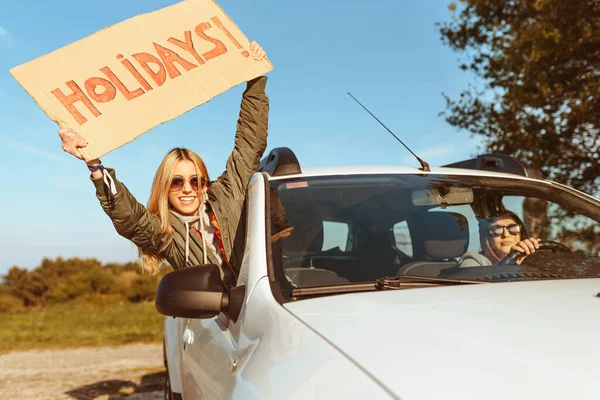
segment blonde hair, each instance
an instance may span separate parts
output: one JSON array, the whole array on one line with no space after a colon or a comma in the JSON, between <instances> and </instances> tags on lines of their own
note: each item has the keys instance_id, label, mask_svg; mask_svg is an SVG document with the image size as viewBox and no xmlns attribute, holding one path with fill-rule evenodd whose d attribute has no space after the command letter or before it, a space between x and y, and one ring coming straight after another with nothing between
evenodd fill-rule
<instances>
[{"instance_id":1,"label":"blonde hair","mask_svg":"<svg viewBox=\"0 0 600 400\"><path fill-rule=\"evenodd\" d=\"M170 244L173 238L173 234L169 214L171 207L169 202L168 195L175 168L178 163L182 161L191 161L195 166L198 175L204 176L208 182L209 178L205 164L199 155L189 149L181 148L174 148L163 159L156 172L151 189L147 206L147 210L151 213L157 215L161 221L161 233L166 234L169 238L164 248ZM152 275L157 274L162 264L163 258L159 253L143 249L138 247L138 251L139 257L138 262L142 270Z\"/></svg>"}]
</instances>

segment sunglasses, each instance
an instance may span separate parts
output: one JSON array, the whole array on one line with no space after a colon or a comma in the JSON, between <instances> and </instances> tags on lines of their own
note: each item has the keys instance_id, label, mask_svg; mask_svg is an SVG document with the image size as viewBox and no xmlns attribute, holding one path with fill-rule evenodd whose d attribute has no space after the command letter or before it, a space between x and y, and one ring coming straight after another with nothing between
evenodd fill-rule
<instances>
[{"instance_id":1,"label":"sunglasses","mask_svg":"<svg viewBox=\"0 0 600 400\"><path fill-rule=\"evenodd\" d=\"M489 229L489 233L491 237L498 237L502 235L504 231L505 227L509 234L515 236L521 233L521 227L517 224L511 224L509 225L492 225Z\"/></svg>"},{"instance_id":2,"label":"sunglasses","mask_svg":"<svg viewBox=\"0 0 600 400\"><path fill-rule=\"evenodd\" d=\"M180 191L184 187L186 180L179 176L175 176L172 180L170 186L169 191L173 192L176 191ZM207 183L207 179L202 176L199 179L197 176L193 176L189 181L192 190L197 191L199 187L204 187Z\"/></svg>"}]
</instances>

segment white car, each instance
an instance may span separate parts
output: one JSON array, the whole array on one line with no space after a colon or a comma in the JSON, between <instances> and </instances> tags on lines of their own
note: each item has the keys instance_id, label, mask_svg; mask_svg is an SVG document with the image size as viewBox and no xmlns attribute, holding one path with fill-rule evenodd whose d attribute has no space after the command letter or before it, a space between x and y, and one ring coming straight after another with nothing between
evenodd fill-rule
<instances>
[{"instance_id":1,"label":"white car","mask_svg":"<svg viewBox=\"0 0 600 400\"><path fill-rule=\"evenodd\" d=\"M600 399L600 200L562 185L544 180L515 159L492 154L441 168L373 167L301 169L291 150L283 148L273 150L263 161L248 187L245 254L236 288L224 288L216 265L190 267L169 273L158 284L156 309L165 315L165 364L168 368L167 399L535 399ZM490 266L462 267L459 262L465 253L481 251L479 219L507 209L519 216L530 235L541 239L540 249L517 265L515 253Z\"/></svg>"}]
</instances>

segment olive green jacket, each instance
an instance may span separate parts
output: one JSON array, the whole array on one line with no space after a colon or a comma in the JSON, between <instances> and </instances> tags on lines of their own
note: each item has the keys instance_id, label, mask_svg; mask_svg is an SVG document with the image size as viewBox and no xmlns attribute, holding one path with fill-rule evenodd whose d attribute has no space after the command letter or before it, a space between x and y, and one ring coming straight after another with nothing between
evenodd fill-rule
<instances>
[{"instance_id":1,"label":"olive green jacket","mask_svg":"<svg viewBox=\"0 0 600 400\"><path fill-rule=\"evenodd\" d=\"M208 203L214 212L220 227L225 255L229 261L236 277L242 260L245 237L245 223L242 219L247 189L251 176L257 169L266 145L268 122L269 101L265 93L267 77L261 77L249 82L242 98L233 151L227 161L225 172L217 179L209 184L208 192ZM170 215L173 231L173 238L162 232L160 218L146 210L117 178L114 169L105 169L115 181L116 193L113 197L102 179L93 180L96 187L96 194L104 210L111 219L118 233L142 249L160 254L173 268L178 269L186 266L202 264L204 259L202 240L195 232L188 233L184 222L174 214ZM208 260L218 265L212 252L208 251ZM189 240L189 259L186 264L186 240ZM222 269L225 275L229 275L227 268L224 264Z\"/></svg>"}]
</instances>

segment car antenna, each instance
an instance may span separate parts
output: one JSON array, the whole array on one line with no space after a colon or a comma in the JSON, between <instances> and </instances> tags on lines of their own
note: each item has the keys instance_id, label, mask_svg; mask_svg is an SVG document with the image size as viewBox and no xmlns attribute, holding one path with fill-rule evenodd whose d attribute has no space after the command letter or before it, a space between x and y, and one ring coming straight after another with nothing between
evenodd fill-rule
<instances>
[{"instance_id":1,"label":"car antenna","mask_svg":"<svg viewBox=\"0 0 600 400\"><path fill-rule=\"evenodd\" d=\"M353 99L378 122L393 136L417 159L421 166L420 170L427 172L431 171L428 163L420 158L393 133L388 127L384 124L372 113L362 104L348 91L348 95Z\"/></svg>"}]
</instances>

